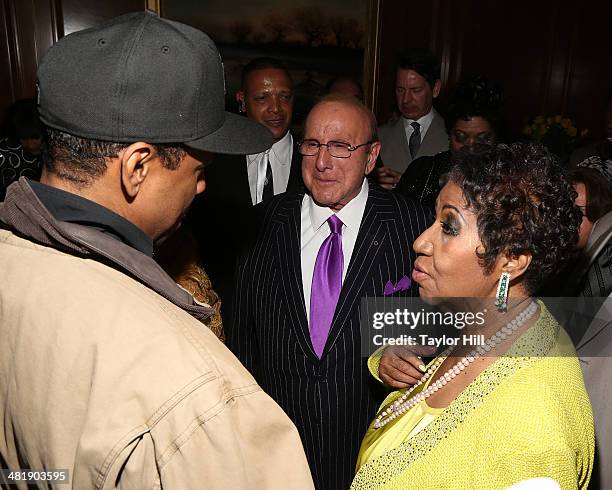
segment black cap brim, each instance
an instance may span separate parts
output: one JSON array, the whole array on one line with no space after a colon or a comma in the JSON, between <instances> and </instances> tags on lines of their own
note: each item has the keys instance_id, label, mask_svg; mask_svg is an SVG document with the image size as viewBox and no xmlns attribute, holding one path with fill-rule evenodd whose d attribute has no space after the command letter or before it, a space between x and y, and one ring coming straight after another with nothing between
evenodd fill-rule
<instances>
[{"instance_id":1,"label":"black cap brim","mask_svg":"<svg viewBox=\"0 0 612 490\"><path fill-rule=\"evenodd\" d=\"M202 138L184 142L185 146L214 153L229 154L235 154L242 155L260 153L270 148L274 142L272 133L266 127L247 118L229 112L225 112L225 122L221 127L212 133Z\"/></svg>"}]
</instances>

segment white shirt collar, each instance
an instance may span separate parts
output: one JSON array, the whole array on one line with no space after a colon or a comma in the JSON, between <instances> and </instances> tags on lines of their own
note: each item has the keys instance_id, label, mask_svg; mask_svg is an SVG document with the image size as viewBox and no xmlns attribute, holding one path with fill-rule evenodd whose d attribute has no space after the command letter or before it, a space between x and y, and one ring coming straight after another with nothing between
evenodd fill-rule
<instances>
[{"instance_id":1,"label":"white shirt collar","mask_svg":"<svg viewBox=\"0 0 612 490\"><path fill-rule=\"evenodd\" d=\"M434 117L434 111L432 106L429 112L417 120L416 121L420 126L420 132L422 136L426 133L432 122ZM404 123L404 127L411 132L414 131L410 123L415 122L415 120L402 117Z\"/></svg>"},{"instance_id":2,"label":"white shirt collar","mask_svg":"<svg viewBox=\"0 0 612 490\"><path fill-rule=\"evenodd\" d=\"M267 152L269 152L272 160L274 158L274 162L284 166L286 165L290 165L291 161L293 141L292 136L290 131L287 131L284 137L274 143L270 149L260 153L247 155L247 165L249 166L258 162L263 155Z\"/></svg>"},{"instance_id":3,"label":"white shirt collar","mask_svg":"<svg viewBox=\"0 0 612 490\"><path fill-rule=\"evenodd\" d=\"M368 179L364 178L359 194L343 207L336 213L338 217L342 222L346 228L352 231L356 235L360 227L366 204L369 193ZM333 210L328 207L317 205L309 195L305 195L308 199L309 212L312 226L315 232L321 227L334 212Z\"/></svg>"}]
</instances>

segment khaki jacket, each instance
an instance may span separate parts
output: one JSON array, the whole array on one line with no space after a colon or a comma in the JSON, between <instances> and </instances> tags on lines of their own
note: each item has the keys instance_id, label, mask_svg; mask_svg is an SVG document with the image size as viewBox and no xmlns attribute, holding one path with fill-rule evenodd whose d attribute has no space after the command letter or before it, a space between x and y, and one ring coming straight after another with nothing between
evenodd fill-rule
<instances>
[{"instance_id":1,"label":"khaki jacket","mask_svg":"<svg viewBox=\"0 0 612 490\"><path fill-rule=\"evenodd\" d=\"M192 304L179 307L181 301L189 302L178 287L162 296L155 291L165 280L151 259L112 238L85 226L55 222L23 179L10 188L0 210L0 292L0 421L0 460L11 469L28 468L36 470L69 469L72 488L266 489L309 488L314 487L296 428L275 402L260 389L253 378L222 343L194 317L210 315L209 309ZM133 264L140 260L141 274Z\"/></svg>"}]
</instances>

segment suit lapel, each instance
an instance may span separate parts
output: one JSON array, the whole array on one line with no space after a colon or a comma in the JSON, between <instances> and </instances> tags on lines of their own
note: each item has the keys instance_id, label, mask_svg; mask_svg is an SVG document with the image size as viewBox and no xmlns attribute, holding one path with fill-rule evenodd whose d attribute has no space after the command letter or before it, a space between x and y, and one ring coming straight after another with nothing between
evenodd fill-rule
<instances>
[{"instance_id":1,"label":"suit lapel","mask_svg":"<svg viewBox=\"0 0 612 490\"><path fill-rule=\"evenodd\" d=\"M277 248L279 255L281 290L282 289L288 305L288 311L290 318L291 328L294 328L297 339L305 355L315 362L319 361L313 349L306 314L302 282L300 237L301 233L301 205L303 193L296 193L284 202L281 209L275 214L275 225L278 229L277 238Z\"/></svg>"},{"instance_id":2,"label":"suit lapel","mask_svg":"<svg viewBox=\"0 0 612 490\"><path fill-rule=\"evenodd\" d=\"M237 182L237 192L239 193L241 201L244 205L253 206L253 200L251 195L251 191L248 176L248 170L246 156L244 155L236 155L236 161L238 165L238 176L239 182Z\"/></svg>"},{"instance_id":3,"label":"suit lapel","mask_svg":"<svg viewBox=\"0 0 612 490\"><path fill-rule=\"evenodd\" d=\"M408 165L412 160L406 135L406 131L404 125L403 119L401 116L396 123L393 128L394 134L394 138L398 143L398 148L400 149L400 153L398 161L401 162L407 162L406 165Z\"/></svg>"},{"instance_id":4,"label":"suit lapel","mask_svg":"<svg viewBox=\"0 0 612 490\"><path fill-rule=\"evenodd\" d=\"M369 194L360 228L340 295L324 351L323 356L332 348L349 319L354 313L362 296L362 292L376 260L384 247L385 242L388 238L388 226L387 221L394 219L390 206L385 204L384 191L370 184Z\"/></svg>"},{"instance_id":5,"label":"suit lapel","mask_svg":"<svg viewBox=\"0 0 612 490\"><path fill-rule=\"evenodd\" d=\"M302 158L297 149L297 145L295 143L292 149L292 155L290 173L288 182L287 191L294 189L300 189L303 185L302 175L301 168L301 162Z\"/></svg>"},{"instance_id":6,"label":"suit lapel","mask_svg":"<svg viewBox=\"0 0 612 490\"><path fill-rule=\"evenodd\" d=\"M221 202L229 202L242 208L251 208L252 202L249 185L246 158L244 155L228 155L220 154L215 156L214 162L209 169L206 170L206 176L207 184L209 188L204 196L215 195Z\"/></svg>"},{"instance_id":7,"label":"suit lapel","mask_svg":"<svg viewBox=\"0 0 612 490\"><path fill-rule=\"evenodd\" d=\"M598 336L600 341L605 343L605 338L612 336L612 329L610 321L612 317L612 301L604 300L601 307L593 317L591 322L585 332L580 339L576 348L577 352L581 356L587 355L583 352L588 344L597 345L597 343L594 339ZM589 300L592 298L588 298L586 303L592 304ZM606 337L602 334L606 332Z\"/></svg>"}]
</instances>

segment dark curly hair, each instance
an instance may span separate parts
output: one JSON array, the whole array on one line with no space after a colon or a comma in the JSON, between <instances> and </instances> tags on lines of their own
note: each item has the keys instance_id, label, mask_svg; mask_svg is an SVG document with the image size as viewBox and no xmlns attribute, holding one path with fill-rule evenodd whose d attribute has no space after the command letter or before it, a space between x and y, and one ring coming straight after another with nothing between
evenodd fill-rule
<instances>
[{"instance_id":1,"label":"dark curly hair","mask_svg":"<svg viewBox=\"0 0 612 490\"><path fill-rule=\"evenodd\" d=\"M524 285L529 294L533 294L553 272L560 269L573 255L581 219L581 213L574 203L577 195L558 160L540 144L515 143L511 145L499 145L480 148L475 152L460 151L446 180L456 184L461 188L468 205L476 214L479 238L484 246L484 252L476 252L486 273L491 272L499 255L503 253L514 257L526 252L532 255L531 264L523 275Z\"/></svg>"},{"instance_id":2,"label":"dark curly hair","mask_svg":"<svg viewBox=\"0 0 612 490\"><path fill-rule=\"evenodd\" d=\"M498 84L490 81L485 77L481 76L477 76L461 83L457 86L450 100L446 113L445 121L447 132L450 134L457 120L461 119L466 121L476 117L481 117L487 121L495 133L498 140L503 134L501 109L503 102L502 92Z\"/></svg>"}]
</instances>

